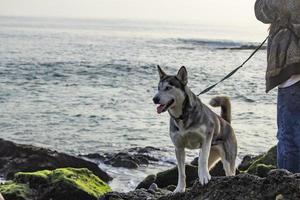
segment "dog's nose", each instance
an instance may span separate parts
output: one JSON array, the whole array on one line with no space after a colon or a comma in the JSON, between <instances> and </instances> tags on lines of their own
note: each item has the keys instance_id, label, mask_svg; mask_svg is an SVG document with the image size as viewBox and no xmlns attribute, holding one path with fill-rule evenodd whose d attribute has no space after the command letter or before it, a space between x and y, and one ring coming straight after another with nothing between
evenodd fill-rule
<instances>
[{"instance_id":1,"label":"dog's nose","mask_svg":"<svg viewBox=\"0 0 300 200\"><path fill-rule=\"evenodd\" d=\"M154 104L158 104L160 100L161 99L157 96L156 95L153 99Z\"/></svg>"}]
</instances>

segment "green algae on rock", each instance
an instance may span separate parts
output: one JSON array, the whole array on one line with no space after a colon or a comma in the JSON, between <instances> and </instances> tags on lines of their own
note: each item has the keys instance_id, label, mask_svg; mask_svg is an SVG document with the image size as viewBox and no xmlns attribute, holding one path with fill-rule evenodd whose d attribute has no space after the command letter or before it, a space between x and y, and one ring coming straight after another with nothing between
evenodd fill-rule
<instances>
[{"instance_id":1,"label":"green algae on rock","mask_svg":"<svg viewBox=\"0 0 300 200\"><path fill-rule=\"evenodd\" d=\"M68 184L77 188L78 189L83 191L94 197L98 198L107 192L111 191L111 188L104 182L87 169L62 168L64 169L58 169L53 171L52 175L50 177L52 184L57 185L61 183Z\"/></svg>"},{"instance_id":2,"label":"green algae on rock","mask_svg":"<svg viewBox=\"0 0 300 200\"><path fill-rule=\"evenodd\" d=\"M25 195L18 195L25 198L19 200L27 200L29 195L35 197L30 199L35 199L44 200L49 199L58 200L62 199L83 200L96 200L107 192L111 192L111 188L108 185L87 169L83 168L82 169L68 168L61 168L52 171L48 170L44 170L35 172L22 172L16 173L13 182L12 181L8 184L0 185L0 192L2 193L6 200L17 200L14 198L10 198L9 193L5 189L9 184L13 184L17 187L23 186L26 190Z\"/></svg>"},{"instance_id":3,"label":"green algae on rock","mask_svg":"<svg viewBox=\"0 0 300 200\"><path fill-rule=\"evenodd\" d=\"M4 184L1 184L0 187L0 193L2 193L6 200L31 200L32 194L32 192L28 185L24 184L19 184L12 181L9 181Z\"/></svg>"},{"instance_id":4,"label":"green algae on rock","mask_svg":"<svg viewBox=\"0 0 300 200\"><path fill-rule=\"evenodd\" d=\"M272 146L274 147L270 148L266 154L260 157L252 163L248 169L244 171L244 172L262 177L266 177L269 171L270 171L277 168L277 146Z\"/></svg>"}]
</instances>

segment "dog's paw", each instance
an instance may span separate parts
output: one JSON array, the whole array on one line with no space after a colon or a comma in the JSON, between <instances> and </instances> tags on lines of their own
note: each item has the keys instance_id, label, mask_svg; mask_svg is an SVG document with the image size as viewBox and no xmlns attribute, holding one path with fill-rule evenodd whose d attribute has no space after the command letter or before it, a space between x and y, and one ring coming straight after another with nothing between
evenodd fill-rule
<instances>
[{"instance_id":1,"label":"dog's paw","mask_svg":"<svg viewBox=\"0 0 300 200\"><path fill-rule=\"evenodd\" d=\"M199 174L199 182L202 184L200 185L204 185L208 183L211 178L211 176L207 170L207 172L203 171L200 171Z\"/></svg>"},{"instance_id":2,"label":"dog's paw","mask_svg":"<svg viewBox=\"0 0 300 200\"><path fill-rule=\"evenodd\" d=\"M177 186L175 190L174 189L173 193L180 193L185 192L185 187L179 187Z\"/></svg>"}]
</instances>

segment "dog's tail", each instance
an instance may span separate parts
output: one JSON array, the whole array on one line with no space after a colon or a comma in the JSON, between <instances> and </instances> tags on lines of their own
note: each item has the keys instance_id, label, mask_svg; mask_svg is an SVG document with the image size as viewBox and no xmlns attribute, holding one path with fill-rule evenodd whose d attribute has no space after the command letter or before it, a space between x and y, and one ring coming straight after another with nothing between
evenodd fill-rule
<instances>
[{"instance_id":1,"label":"dog's tail","mask_svg":"<svg viewBox=\"0 0 300 200\"><path fill-rule=\"evenodd\" d=\"M223 96L218 96L214 98L208 103L212 106L215 107L221 107L221 117L229 123L231 123L231 105L229 97Z\"/></svg>"}]
</instances>

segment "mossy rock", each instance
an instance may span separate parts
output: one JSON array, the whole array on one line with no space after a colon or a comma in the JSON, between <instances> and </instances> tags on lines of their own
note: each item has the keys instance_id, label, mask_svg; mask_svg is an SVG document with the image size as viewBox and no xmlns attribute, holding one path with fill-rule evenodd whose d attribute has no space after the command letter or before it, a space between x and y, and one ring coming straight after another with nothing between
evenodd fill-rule
<instances>
[{"instance_id":1,"label":"mossy rock","mask_svg":"<svg viewBox=\"0 0 300 200\"><path fill-rule=\"evenodd\" d=\"M266 177L269 171L277 168L277 146L273 146L265 155L259 157L257 160L252 163L248 169L244 171L244 172L257 175L261 177Z\"/></svg>"},{"instance_id":2,"label":"mossy rock","mask_svg":"<svg viewBox=\"0 0 300 200\"><path fill-rule=\"evenodd\" d=\"M254 174L260 177L266 177L268 174L272 169L276 169L277 168L273 165L258 164L252 167L247 170L247 173L252 174Z\"/></svg>"},{"instance_id":3,"label":"mossy rock","mask_svg":"<svg viewBox=\"0 0 300 200\"><path fill-rule=\"evenodd\" d=\"M29 199L49 200L47 199L58 200L62 199L83 200L96 200L107 192L111 192L111 188L104 182L86 168L79 169L71 168L61 168L52 171L48 170L44 170L35 172L20 172L15 174L14 181L10 183L18 186L22 186L29 191L26 197L19 200L27 200L27 196L35 196ZM7 197L5 190L1 190L2 186L0 186L0 192L2 192L6 200L10 200L11 199L16 200L15 198L11 198Z\"/></svg>"},{"instance_id":4,"label":"mossy rock","mask_svg":"<svg viewBox=\"0 0 300 200\"><path fill-rule=\"evenodd\" d=\"M14 177L14 181L18 183L23 183L28 184L30 188L38 188L41 186L49 184L49 176L51 176L52 171L48 170L41 170L43 171L31 172L22 172L16 173Z\"/></svg>"},{"instance_id":5,"label":"mossy rock","mask_svg":"<svg viewBox=\"0 0 300 200\"><path fill-rule=\"evenodd\" d=\"M67 185L73 186L80 190L85 192L92 196L98 198L107 192L108 192L112 191L110 187L104 182L101 180L90 171L87 169L78 169L67 168L63 169L58 169L53 171L52 176L50 176L50 177L52 184L57 185L63 183Z\"/></svg>"},{"instance_id":6,"label":"mossy rock","mask_svg":"<svg viewBox=\"0 0 300 200\"><path fill-rule=\"evenodd\" d=\"M9 181L4 184L1 184L0 187L0 193L4 196L6 200L32 200L32 195L33 197L32 190L27 186L29 185L16 183L12 181Z\"/></svg>"}]
</instances>

